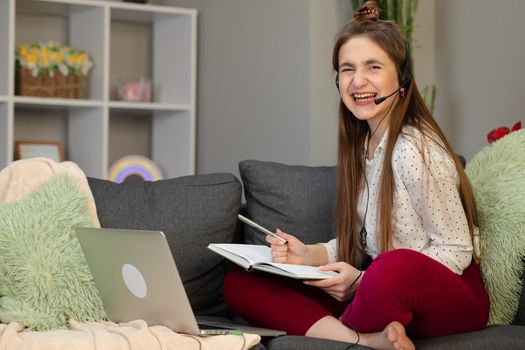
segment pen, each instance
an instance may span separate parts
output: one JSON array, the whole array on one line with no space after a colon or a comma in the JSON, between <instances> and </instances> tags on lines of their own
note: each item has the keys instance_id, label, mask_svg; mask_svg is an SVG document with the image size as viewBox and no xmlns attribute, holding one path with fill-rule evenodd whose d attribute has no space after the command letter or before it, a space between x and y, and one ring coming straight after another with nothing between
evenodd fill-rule
<instances>
[{"instance_id":1,"label":"pen","mask_svg":"<svg viewBox=\"0 0 525 350\"><path fill-rule=\"evenodd\" d=\"M259 230L264 233L268 234L286 244L287 242L285 239L279 236L275 233L263 227L247 218L240 214L238 214L238 218L242 221L251 226Z\"/></svg>"}]
</instances>

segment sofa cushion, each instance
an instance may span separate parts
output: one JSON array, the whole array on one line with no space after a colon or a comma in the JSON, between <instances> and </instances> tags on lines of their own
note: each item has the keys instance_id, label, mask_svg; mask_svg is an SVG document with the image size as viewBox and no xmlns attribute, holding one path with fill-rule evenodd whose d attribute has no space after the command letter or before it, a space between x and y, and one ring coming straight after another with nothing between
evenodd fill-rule
<instances>
[{"instance_id":1,"label":"sofa cushion","mask_svg":"<svg viewBox=\"0 0 525 350\"><path fill-rule=\"evenodd\" d=\"M223 259L206 248L209 243L231 243L237 222L236 216L239 210L241 199L241 182L232 174L209 174L183 177L153 182L131 180L120 184L105 180L90 178L88 180L96 202L99 219L102 227L117 228L159 230L165 233L191 304L196 313L227 316L228 312L222 297L222 283L225 271Z\"/></svg>"},{"instance_id":2,"label":"sofa cushion","mask_svg":"<svg viewBox=\"0 0 525 350\"><path fill-rule=\"evenodd\" d=\"M79 185L66 175L54 176L27 196L17 201L1 204L0 209L0 320L5 323L17 322L33 330L47 330L67 327L69 318L79 321L100 321L106 317L102 303L74 231L75 227L90 226L87 195L79 189Z\"/></svg>"},{"instance_id":3,"label":"sofa cushion","mask_svg":"<svg viewBox=\"0 0 525 350\"><path fill-rule=\"evenodd\" d=\"M500 326L490 327L481 331L472 332L448 336L414 340L415 345L417 350L491 350L495 349L516 350L525 349L525 337L523 337L524 328L520 326L511 325L509 326ZM299 336L283 336L285 337L272 338L265 343L267 350L315 350L319 349L342 350L363 350L372 348L361 345L352 345L344 342Z\"/></svg>"},{"instance_id":4,"label":"sofa cushion","mask_svg":"<svg viewBox=\"0 0 525 350\"><path fill-rule=\"evenodd\" d=\"M480 151L466 166L466 172L472 184L477 205L480 234L481 269L491 303L489 324L511 324L515 318L517 311L522 314L525 310L518 311L520 294L522 293L525 250L525 130L521 130L508 135Z\"/></svg>"},{"instance_id":5,"label":"sofa cushion","mask_svg":"<svg viewBox=\"0 0 525 350\"><path fill-rule=\"evenodd\" d=\"M335 199L335 167L319 167L297 166L254 160L246 160L239 163L239 169L244 187L247 210L247 216L256 222L273 231L278 228L301 239L305 243L326 242L334 237L334 224L333 220ZM264 235L245 224L245 242L251 244L266 244Z\"/></svg>"}]
</instances>

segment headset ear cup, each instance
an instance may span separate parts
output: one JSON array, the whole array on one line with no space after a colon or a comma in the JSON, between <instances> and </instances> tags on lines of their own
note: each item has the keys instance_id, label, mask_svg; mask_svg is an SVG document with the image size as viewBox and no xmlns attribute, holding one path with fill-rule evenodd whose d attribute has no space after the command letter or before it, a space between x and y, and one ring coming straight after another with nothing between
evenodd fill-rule
<instances>
[{"instance_id":1,"label":"headset ear cup","mask_svg":"<svg viewBox=\"0 0 525 350\"><path fill-rule=\"evenodd\" d=\"M407 87L412 79L412 76L408 69L404 72L402 79L401 87Z\"/></svg>"},{"instance_id":2,"label":"headset ear cup","mask_svg":"<svg viewBox=\"0 0 525 350\"><path fill-rule=\"evenodd\" d=\"M407 87L412 79L412 75L408 67L410 59L410 46L408 42L409 41L405 41L405 47L406 51L404 63L403 62L402 68L401 87Z\"/></svg>"}]
</instances>

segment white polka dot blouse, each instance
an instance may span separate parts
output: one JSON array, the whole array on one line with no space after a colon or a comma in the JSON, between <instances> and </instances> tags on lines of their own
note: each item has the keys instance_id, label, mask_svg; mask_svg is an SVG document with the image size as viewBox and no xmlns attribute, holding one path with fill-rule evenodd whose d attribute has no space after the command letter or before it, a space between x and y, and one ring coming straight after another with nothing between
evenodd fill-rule
<instances>
[{"instance_id":1,"label":"white polka dot blouse","mask_svg":"<svg viewBox=\"0 0 525 350\"><path fill-rule=\"evenodd\" d=\"M459 178L453 161L444 147L428 137L424 137L416 128L405 126L394 147L392 161L394 181L393 240L394 249L405 248L416 250L442 263L459 275L470 264L473 253L473 246L468 227L467 221L458 190ZM375 150L373 159L366 161L366 174L369 199L367 200L366 184L361 194L358 206L358 217L362 225L367 205L366 224L366 253L374 259L378 254L378 250L376 229L379 215L377 204L388 130ZM327 250L330 262L336 261L336 239L324 244Z\"/></svg>"}]
</instances>

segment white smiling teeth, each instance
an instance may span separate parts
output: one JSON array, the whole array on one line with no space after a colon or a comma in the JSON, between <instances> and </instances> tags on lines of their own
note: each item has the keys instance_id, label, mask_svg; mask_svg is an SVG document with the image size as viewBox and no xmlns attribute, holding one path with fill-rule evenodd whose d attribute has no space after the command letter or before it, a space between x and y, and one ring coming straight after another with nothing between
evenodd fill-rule
<instances>
[{"instance_id":1,"label":"white smiling teeth","mask_svg":"<svg viewBox=\"0 0 525 350\"><path fill-rule=\"evenodd\" d=\"M366 93L362 94L353 94L354 98L357 100L362 100L375 97L377 95L374 93Z\"/></svg>"}]
</instances>

